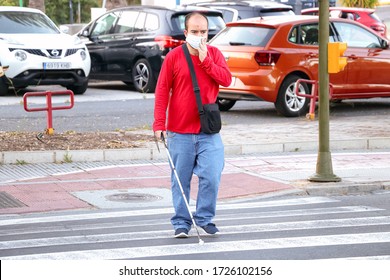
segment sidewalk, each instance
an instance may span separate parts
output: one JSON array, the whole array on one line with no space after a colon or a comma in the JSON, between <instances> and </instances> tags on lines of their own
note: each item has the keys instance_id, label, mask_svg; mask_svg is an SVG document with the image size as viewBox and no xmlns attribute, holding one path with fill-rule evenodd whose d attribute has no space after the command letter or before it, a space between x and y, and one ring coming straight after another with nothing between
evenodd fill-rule
<instances>
[{"instance_id":1,"label":"sidewalk","mask_svg":"<svg viewBox=\"0 0 390 280\"><path fill-rule=\"evenodd\" d=\"M390 120L383 119L379 123L375 116L361 120L344 119L331 123L331 143L333 171L342 181L331 183L318 183L307 180L316 173L318 121L296 120L293 125L286 126L282 124L270 127L265 124L248 126L226 125L221 133L225 144L226 162L219 193L219 203L289 194L300 195L339 195L386 190L390 189ZM4 164L0 166L0 214L17 214L66 210L118 209L125 208L138 209L154 207L171 207L170 172L164 148L159 155L154 143L147 143L144 149L121 151L116 151L117 155L125 154L128 160L89 160L60 164L42 161L43 156L38 153L30 153L30 164L24 165ZM79 151L79 159L88 158L93 153L102 153L102 151ZM194 177L191 198L196 199L197 178Z\"/></svg>"}]
</instances>

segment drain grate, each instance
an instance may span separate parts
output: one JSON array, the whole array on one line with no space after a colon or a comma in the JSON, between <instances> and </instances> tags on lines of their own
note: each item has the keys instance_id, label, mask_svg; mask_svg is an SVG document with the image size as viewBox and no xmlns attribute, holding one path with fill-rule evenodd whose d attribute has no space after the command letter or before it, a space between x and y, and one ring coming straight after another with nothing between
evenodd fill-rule
<instances>
[{"instance_id":1,"label":"drain grate","mask_svg":"<svg viewBox=\"0 0 390 280\"><path fill-rule=\"evenodd\" d=\"M22 207L27 206L12 196L5 192L0 192L0 209L9 208L15 208Z\"/></svg>"},{"instance_id":2,"label":"drain grate","mask_svg":"<svg viewBox=\"0 0 390 280\"><path fill-rule=\"evenodd\" d=\"M155 195L148 194L144 193L120 193L122 194L117 194L109 195L105 197L107 200L119 202L130 202L149 201L155 201L160 200L163 198L162 197Z\"/></svg>"}]
</instances>

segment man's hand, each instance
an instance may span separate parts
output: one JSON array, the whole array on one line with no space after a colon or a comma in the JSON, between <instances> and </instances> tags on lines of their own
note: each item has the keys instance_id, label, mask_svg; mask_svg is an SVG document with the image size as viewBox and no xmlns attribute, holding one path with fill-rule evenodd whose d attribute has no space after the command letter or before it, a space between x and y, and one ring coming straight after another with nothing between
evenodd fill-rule
<instances>
[{"instance_id":1,"label":"man's hand","mask_svg":"<svg viewBox=\"0 0 390 280\"><path fill-rule=\"evenodd\" d=\"M199 48L197 49L199 53L199 58L202 63L207 56L207 48L206 44L207 38L202 38Z\"/></svg>"},{"instance_id":2,"label":"man's hand","mask_svg":"<svg viewBox=\"0 0 390 280\"><path fill-rule=\"evenodd\" d=\"M162 136L163 135L165 140L166 136L166 131L158 130L154 132L155 139L158 141L161 141L163 139Z\"/></svg>"}]
</instances>

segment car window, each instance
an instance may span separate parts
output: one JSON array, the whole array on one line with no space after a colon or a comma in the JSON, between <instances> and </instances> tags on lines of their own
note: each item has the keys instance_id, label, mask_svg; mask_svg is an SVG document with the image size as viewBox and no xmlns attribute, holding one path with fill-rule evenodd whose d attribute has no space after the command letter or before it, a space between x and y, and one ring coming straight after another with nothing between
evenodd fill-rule
<instances>
[{"instance_id":1,"label":"car window","mask_svg":"<svg viewBox=\"0 0 390 280\"><path fill-rule=\"evenodd\" d=\"M212 39L211 44L220 45L238 45L261 46L265 46L274 33L276 29L260 27L242 26L233 26L225 29L217 36Z\"/></svg>"},{"instance_id":2,"label":"car window","mask_svg":"<svg viewBox=\"0 0 390 280\"><path fill-rule=\"evenodd\" d=\"M274 10L264 10L260 12L260 16L280 16L295 15L295 13L291 10L280 10L276 9Z\"/></svg>"},{"instance_id":3,"label":"car window","mask_svg":"<svg viewBox=\"0 0 390 280\"><path fill-rule=\"evenodd\" d=\"M123 11L123 13L121 13L121 16L118 21L115 28L115 32L113 33L120 33L133 32L138 13L137 11Z\"/></svg>"},{"instance_id":4,"label":"car window","mask_svg":"<svg viewBox=\"0 0 390 280\"><path fill-rule=\"evenodd\" d=\"M104 16L103 16L97 20L93 29L91 33L91 36L94 37L106 34L109 34L113 27L113 25L119 16L119 14L117 13L110 13Z\"/></svg>"},{"instance_id":5,"label":"car window","mask_svg":"<svg viewBox=\"0 0 390 280\"><path fill-rule=\"evenodd\" d=\"M234 9L221 7L213 7L211 8L216 9L223 13L222 14L222 15L225 22L231 22L237 17L238 11Z\"/></svg>"},{"instance_id":6,"label":"car window","mask_svg":"<svg viewBox=\"0 0 390 280\"><path fill-rule=\"evenodd\" d=\"M379 38L375 35L367 30L364 29L357 25L344 22L333 22L336 29L340 39L342 42L346 42L348 47L376 48L380 48L381 46Z\"/></svg>"},{"instance_id":7,"label":"car window","mask_svg":"<svg viewBox=\"0 0 390 280\"><path fill-rule=\"evenodd\" d=\"M209 15L206 17L208 18L209 26L209 31L217 31L223 29L225 27L225 23L223 19L219 16L215 16Z\"/></svg>"},{"instance_id":8,"label":"car window","mask_svg":"<svg viewBox=\"0 0 390 280\"><path fill-rule=\"evenodd\" d=\"M25 33L32 34L56 34L60 32L52 22L44 15L38 13L14 12L9 11L5 12L0 12L0 33L17 34L21 34Z\"/></svg>"},{"instance_id":9,"label":"car window","mask_svg":"<svg viewBox=\"0 0 390 280\"><path fill-rule=\"evenodd\" d=\"M303 40L302 40L305 45L318 45L319 39L319 31L318 24L310 24L308 25L302 25L301 28L301 35Z\"/></svg>"},{"instance_id":10,"label":"car window","mask_svg":"<svg viewBox=\"0 0 390 280\"><path fill-rule=\"evenodd\" d=\"M229 22L233 21L234 13L233 11L228 10L224 10L220 9L223 14L223 19L224 17L225 22Z\"/></svg>"},{"instance_id":11,"label":"car window","mask_svg":"<svg viewBox=\"0 0 390 280\"><path fill-rule=\"evenodd\" d=\"M140 32L144 31L146 17L146 13L144 12L140 12L137 19L136 20L134 28L134 32Z\"/></svg>"},{"instance_id":12,"label":"car window","mask_svg":"<svg viewBox=\"0 0 390 280\"><path fill-rule=\"evenodd\" d=\"M218 3L214 3L217 5L213 5L212 1L210 5L210 3L203 5L202 4L199 6L202 6L210 8L222 12L222 16L225 23L227 22L231 22L236 20L239 19L239 13L240 15L241 11L239 11L233 7L227 7L218 5ZM253 14L251 14L252 16L250 17L253 17Z\"/></svg>"},{"instance_id":13,"label":"car window","mask_svg":"<svg viewBox=\"0 0 390 280\"><path fill-rule=\"evenodd\" d=\"M300 44L304 41L303 40L302 36L299 36L300 32L299 30L299 26L295 26L291 31L289 35L288 40L290 42Z\"/></svg>"},{"instance_id":14,"label":"car window","mask_svg":"<svg viewBox=\"0 0 390 280\"><path fill-rule=\"evenodd\" d=\"M159 27L159 19L158 15L150 13L148 13L146 18L145 29L147 31L153 31L158 29Z\"/></svg>"},{"instance_id":15,"label":"car window","mask_svg":"<svg viewBox=\"0 0 390 280\"><path fill-rule=\"evenodd\" d=\"M251 17L256 17L260 16L260 12L256 13L251 9L252 10L240 10L238 14L238 18L237 18L238 20L242 19L253 18Z\"/></svg>"},{"instance_id":16,"label":"car window","mask_svg":"<svg viewBox=\"0 0 390 280\"><path fill-rule=\"evenodd\" d=\"M307 24L295 26L292 29L287 40L293 43L308 45L318 45L319 43L319 28L318 23L313 23L315 24ZM334 41L334 33L332 29L330 29L329 32L329 41L332 42Z\"/></svg>"}]
</instances>

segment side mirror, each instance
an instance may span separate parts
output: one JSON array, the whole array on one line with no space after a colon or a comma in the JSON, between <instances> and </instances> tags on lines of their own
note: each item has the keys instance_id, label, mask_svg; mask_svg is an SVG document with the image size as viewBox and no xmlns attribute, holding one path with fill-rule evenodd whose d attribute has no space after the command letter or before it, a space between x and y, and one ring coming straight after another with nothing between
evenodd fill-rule
<instances>
[{"instance_id":1,"label":"side mirror","mask_svg":"<svg viewBox=\"0 0 390 280\"><path fill-rule=\"evenodd\" d=\"M81 36L85 37L89 37L89 30L88 29L84 29L81 33Z\"/></svg>"}]
</instances>

